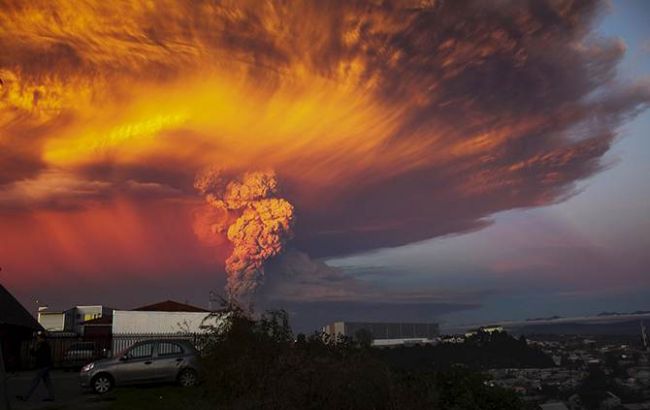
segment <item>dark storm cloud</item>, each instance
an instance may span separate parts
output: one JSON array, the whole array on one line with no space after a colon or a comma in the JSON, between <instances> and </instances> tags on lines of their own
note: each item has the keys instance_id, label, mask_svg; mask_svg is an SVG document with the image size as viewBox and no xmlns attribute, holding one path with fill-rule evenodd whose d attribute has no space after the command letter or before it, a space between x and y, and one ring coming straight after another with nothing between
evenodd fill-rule
<instances>
[{"instance_id":1,"label":"dark storm cloud","mask_svg":"<svg viewBox=\"0 0 650 410\"><path fill-rule=\"evenodd\" d=\"M0 146L0 192L15 203L29 203L15 186L36 183L59 165L77 181L107 183L100 197L123 195L129 189L165 196L192 196L191 177L207 163L227 164L236 173L265 167L276 171L285 198L297 208L295 246L315 256L339 255L401 244L485 227L493 213L516 208L542 206L564 200L575 192L577 182L598 173L621 125L648 106L650 94L648 83L620 83L616 72L626 50L621 39L600 37L594 29L607 4L600 1L369 1L305 2L290 3L271 1L213 2L102 3L77 5L52 1L0 2L0 24L9 28L1 33ZM72 183L69 198L73 203L87 200ZM309 124L292 130L290 125L307 117ZM265 118L271 106L279 112Z\"/></svg>"}]
</instances>

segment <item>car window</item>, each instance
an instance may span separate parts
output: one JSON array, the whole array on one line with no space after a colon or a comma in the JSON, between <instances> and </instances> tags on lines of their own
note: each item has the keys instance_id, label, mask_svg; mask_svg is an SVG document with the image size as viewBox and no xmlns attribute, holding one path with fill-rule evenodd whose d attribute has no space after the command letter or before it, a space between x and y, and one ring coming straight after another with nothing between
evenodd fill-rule
<instances>
[{"instance_id":1,"label":"car window","mask_svg":"<svg viewBox=\"0 0 650 410\"><path fill-rule=\"evenodd\" d=\"M134 359L151 357L153 352L153 343L147 343L135 346L128 351L128 357Z\"/></svg>"},{"instance_id":2,"label":"car window","mask_svg":"<svg viewBox=\"0 0 650 410\"><path fill-rule=\"evenodd\" d=\"M180 355L184 352L180 345L172 342L160 342L158 346L158 356L169 356Z\"/></svg>"}]
</instances>

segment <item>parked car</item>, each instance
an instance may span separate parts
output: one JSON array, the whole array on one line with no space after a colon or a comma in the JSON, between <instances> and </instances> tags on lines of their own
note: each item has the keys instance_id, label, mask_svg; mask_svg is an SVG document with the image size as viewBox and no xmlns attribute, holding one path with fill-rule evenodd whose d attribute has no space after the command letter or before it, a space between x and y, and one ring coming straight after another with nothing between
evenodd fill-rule
<instances>
[{"instance_id":1,"label":"parked car","mask_svg":"<svg viewBox=\"0 0 650 410\"><path fill-rule=\"evenodd\" d=\"M200 370L199 353L190 342L183 340L150 340L139 342L119 354L114 358L96 361L82 367L80 374L82 388L89 388L96 393L106 393L116 386L170 382L176 382L185 387L196 385L199 380Z\"/></svg>"},{"instance_id":2,"label":"parked car","mask_svg":"<svg viewBox=\"0 0 650 410\"><path fill-rule=\"evenodd\" d=\"M63 358L63 367L76 367L78 368L91 361L97 359L101 356L94 342L79 342L71 345L65 352Z\"/></svg>"}]
</instances>

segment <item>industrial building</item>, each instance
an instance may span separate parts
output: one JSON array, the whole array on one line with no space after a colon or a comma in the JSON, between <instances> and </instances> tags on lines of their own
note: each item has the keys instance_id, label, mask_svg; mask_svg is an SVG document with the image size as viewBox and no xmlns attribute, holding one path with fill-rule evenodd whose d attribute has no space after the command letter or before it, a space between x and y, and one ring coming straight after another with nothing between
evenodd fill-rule
<instances>
[{"instance_id":1,"label":"industrial building","mask_svg":"<svg viewBox=\"0 0 650 410\"><path fill-rule=\"evenodd\" d=\"M327 325L322 328L323 332L329 335L337 337L341 336L353 338L362 332L366 331L370 333L372 337L372 344L375 346L390 346L414 344L432 344L436 342L439 334L439 327L437 323L411 323L389 322L350 322L338 321Z\"/></svg>"}]
</instances>

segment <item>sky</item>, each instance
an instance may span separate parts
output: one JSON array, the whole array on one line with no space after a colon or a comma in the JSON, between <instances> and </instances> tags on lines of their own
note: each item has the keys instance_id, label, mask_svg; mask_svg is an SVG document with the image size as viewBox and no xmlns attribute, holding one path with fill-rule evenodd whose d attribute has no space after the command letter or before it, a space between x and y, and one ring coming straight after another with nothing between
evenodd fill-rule
<instances>
[{"instance_id":1,"label":"sky","mask_svg":"<svg viewBox=\"0 0 650 410\"><path fill-rule=\"evenodd\" d=\"M64 308L92 302L126 309L170 298L206 307L210 291L251 302L259 308L286 307L298 329L313 329L333 320L437 321L445 325L649 309L650 176L650 111L650 8L645 1L512 2L338 2L130 3L126 6L58 1L15 1L1 4L0 9L0 135L0 281L33 311L38 303Z\"/></svg>"}]
</instances>

